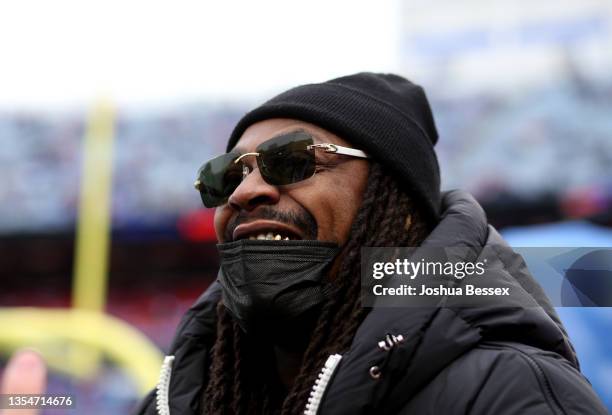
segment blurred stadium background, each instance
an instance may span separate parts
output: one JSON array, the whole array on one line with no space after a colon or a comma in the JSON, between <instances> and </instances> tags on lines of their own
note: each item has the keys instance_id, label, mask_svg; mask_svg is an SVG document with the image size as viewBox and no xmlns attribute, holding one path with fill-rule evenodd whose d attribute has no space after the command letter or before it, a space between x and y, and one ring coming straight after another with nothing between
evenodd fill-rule
<instances>
[{"instance_id":1,"label":"blurred stadium background","mask_svg":"<svg viewBox=\"0 0 612 415\"><path fill-rule=\"evenodd\" d=\"M212 210L203 209L192 186L197 168L206 159L224 151L225 140L238 118L256 103L291 86L364 70L397 72L424 85L432 104L441 138L437 147L443 174L443 188L467 188L482 202L490 219L514 246L612 246L612 0L583 0L485 1L341 1L330 5L318 0L295 10L278 1L211 6L190 2L167 2L163 5L73 2L67 0L47 4L33 16L30 2L0 6L0 46L6 71L0 74L0 281L0 319L6 323L0 338L0 357L3 361L28 338L51 363L50 391L76 394L79 414L127 413L157 375L156 361L168 347L180 316L217 275ZM612 410L612 309L558 309L578 350L583 370L606 404ZM81 229L92 223L104 224L104 155L111 157L109 250L107 266L77 258L79 244L105 258L105 227L87 233ZM81 273L82 289L95 287L88 266L104 280L99 299L75 295L75 276ZM88 197L100 206L87 221L79 220L83 182L98 190ZM73 308L100 310L109 317L52 315ZM94 143L101 135L108 137L108 154ZM96 122L106 123L108 129L96 136ZM86 160L91 164L89 182L85 182ZM90 239L77 242L76 234ZM102 93L104 104L95 100Z\"/></svg>"}]
</instances>

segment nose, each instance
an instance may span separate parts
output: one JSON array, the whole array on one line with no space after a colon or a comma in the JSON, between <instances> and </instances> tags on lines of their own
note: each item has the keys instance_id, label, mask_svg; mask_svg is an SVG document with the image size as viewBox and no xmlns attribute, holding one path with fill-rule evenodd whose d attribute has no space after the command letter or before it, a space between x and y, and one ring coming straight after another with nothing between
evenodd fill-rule
<instances>
[{"instance_id":1,"label":"nose","mask_svg":"<svg viewBox=\"0 0 612 415\"><path fill-rule=\"evenodd\" d=\"M227 203L235 210L242 210L251 211L261 205L272 205L278 203L280 197L280 193L277 187L269 184L265 182L260 173L259 168L254 168L242 181L230 196Z\"/></svg>"}]
</instances>

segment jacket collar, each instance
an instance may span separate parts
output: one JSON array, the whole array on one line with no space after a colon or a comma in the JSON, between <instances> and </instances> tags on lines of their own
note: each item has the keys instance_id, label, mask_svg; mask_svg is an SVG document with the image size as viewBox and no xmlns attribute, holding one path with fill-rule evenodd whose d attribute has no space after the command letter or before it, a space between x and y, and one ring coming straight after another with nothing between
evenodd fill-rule
<instances>
[{"instance_id":1,"label":"jacket collar","mask_svg":"<svg viewBox=\"0 0 612 415\"><path fill-rule=\"evenodd\" d=\"M443 194L443 214L440 222L421 246L475 248L479 261L494 252L487 260L499 270L486 278L506 278L522 295L522 300L534 307L520 308L502 304L498 307L474 308L433 307L421 308L373 308L360 327L349 350L344 354L321 407L323 413L344 414L395 413L417 392L434 378L436 374L459 356L484 341L517 341L557 352L577 367L575 355L564 330L553 308L537 283L533 280L520 256L513 251L487 222L484 212L478 203L468 194L459 190ZM403 335L404 341L387 351L378 347L378 343L388 334ZM375 380L370 374L371 367L377 367L383 375ZM524 335L526 326L530 328L529 335Z\"/></svg>"}]
</instances>

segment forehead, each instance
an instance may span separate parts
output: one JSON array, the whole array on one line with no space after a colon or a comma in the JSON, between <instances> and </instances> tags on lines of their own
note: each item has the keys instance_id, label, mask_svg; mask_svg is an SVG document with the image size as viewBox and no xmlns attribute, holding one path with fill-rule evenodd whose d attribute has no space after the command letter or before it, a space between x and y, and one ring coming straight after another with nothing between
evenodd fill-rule
<instances>
[{"instance_id":1,"label":"forehead","mask_svg":"<svg viewBox=\"0 0 612 415\"><path fill-rule=\"evenodd\" d=\"M247 128L238 141L233 149L242 153L253 151L260 144L279 135L284 134L298 130L302 130L311 134L315 142L322 143L332 143L344 146L350 146L350 143L330 132L313 124L293 119L268 119L251 125Z\"/></svg>"}]
</instances>

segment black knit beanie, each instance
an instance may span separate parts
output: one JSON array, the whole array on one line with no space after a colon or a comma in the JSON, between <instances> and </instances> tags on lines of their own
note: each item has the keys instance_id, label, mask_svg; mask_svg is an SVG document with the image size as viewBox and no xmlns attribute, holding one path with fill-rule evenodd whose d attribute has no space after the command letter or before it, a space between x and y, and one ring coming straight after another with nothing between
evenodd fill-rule
<instances>
[{"instance_id":1,"label":"black knit beanie","mask_svg":"<svg viewBox=\"0 0 612 415\"><path fill-rule=\"evenodd\" d=\"M438 220L440 204L440 179L438 161L433 148L438 138L433 116L423 89L402 77L391 74L359 73L316 84L308 84L293 88L275 97L249 112L238 122L229 139L227 151L231 150L248 127L252 124L269 118L289 118L308 122L323 128L350 142L355 147L363 150L397 176L399 183L408 194L419 199L434 220Z\"/></svg>"}]
</instances>

